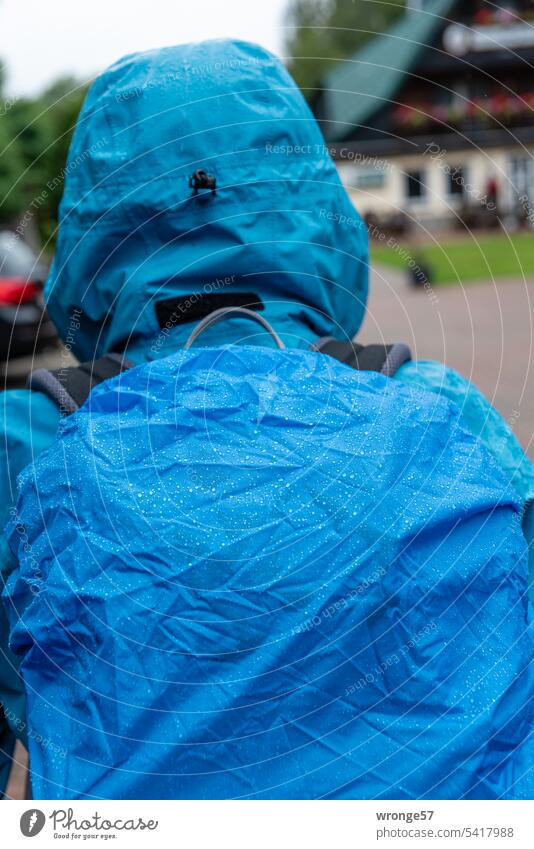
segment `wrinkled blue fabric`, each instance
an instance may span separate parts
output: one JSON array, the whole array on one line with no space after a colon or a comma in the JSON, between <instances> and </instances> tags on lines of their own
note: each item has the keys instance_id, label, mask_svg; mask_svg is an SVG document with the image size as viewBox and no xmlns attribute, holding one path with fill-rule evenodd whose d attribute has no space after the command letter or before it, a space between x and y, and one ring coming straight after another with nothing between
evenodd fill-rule
<instances>
[{"instance_id":1,"label":"wrinkled blue fabric","mask_svg":"<svg viewBox=\"0 0 534 849\"><path fill-rule=\"evenodd\" d=\"M475 386L454 370L438 362L421 360L407 363L400 368L393 378L407 384L445 397L456 404L461 414L464 426L479 437L488 450L494 460L504 472L517 492L525 502L534 498L534 467L531 461L525 456L517 439L504 419Z\"/></svg>"},{"instance_id":2,"label":"wrinkled blue fabric","mask_svg":"<svg viewBox=\"0 0 534 849\"><path fill-rule=\"evenodd\" d=\"M305 347L323 333L346 339L356 333L363 319L367 290L367 247L365 229L341 186L315 121L281 63L261 48L240 42L218 41L170 48L124 58L93 84L80 118L67 165L56 258L47 285L47 304L65 342L78 356L88 359L122 345L135 364L159 360L181 349L194 323L158 327L154 304L162 298L214 292L253 291L265 301L265 313L290 347ZM397 378L457 402L463 427L482 440L499 469L524 505L534 491L533 470L508 426L473 386L454 372L436 363L411 363L401 369ZM60 415L51 401L39 393L17 390L2 393L0 432L0 521L3 528L17 497L16 476L54 442ZM14 734L22 738L33 713L26 719L16 657L8 650L7 624L0 615L0 701L8 722L0 720L0 790L5 781ZM252 323L233 320L207 331L201 344L220 345L232 342L271 346L270 338ZM187 178L199 167L217 175L218 193L191 197ZM0 539L0 566L3 583L18 565L3 535ZM534 509L525 512L524 531L534 541ZM21 596L16 608L5 598L13 622L25 612ZM22 657L24 642L16 644Z\"/></svg>"},{"instance_id":3,"label":"wrinkled blue fabric","mask_svg":"<svg viewBox=\"0 0 534 849\"><path fill-rule=\"evenodd\" d=\"M52 444L56 435L60 414L52 401L42 395L24 390L10 390L0 394L0 513L0 592L4 589L5 582L17 563L9 549L3 530L9 518L17 497L17 475L45 448ZM27 745L27 722L24 693L18 670L20 658L11 651L8 644L9 630L6 614L3 603L0 607L0 797L6 786L11 766L11 757L16 737Z\"/></svg>"},{"instance_id":4,"label":"wrinkled blue fabric","mask_svg":"<svg viewBox=\"0 0 534 849\"><path fill-rule=\"evenodd\" d=\"M521 498L523 505L522 527L529 549L529 592L530 600L534 605L534 466L525 454L507 422L474 385L454 370L438 362L421 360L409 362L401 367L394 378L408 385L446 397L457 405L461 415L463 425L479 438L487 449L491 459L507 477L510 483Z\"/></svg>"},{"instance_id":5,"label":"wrinkled blue fabric","mask_svg":"<svg viewBox=\"0 0 534 849\"><path fill-rule=\"evenodd\" d=\"M8 537L21 566L7 584L13 608L24 612L12 621L14 646L26 654L22 665L33 729L45 742L29 741L36 797L221 798L239 797L532 798L534 742L528 736L534 718L531 621L527 595L527 551L520 524L521 504L505 476L489 463L487 450L463 428L455 405L371 373L358 373L319 354L235 346L186 352L135 369L94 390L87 405L61 424L58 443L22 474L17 524L12 523ZM68 758L56 753L68 741Z\"/></svg>"},{"instance_id":6,"label":"wrinkled blue fabric","mask_svg":"<svg viewBox=\"0 0 534 849\"><path fill-rule=\"evenodd\" d=\"M264 301L266 317L272 320L288 345L306 347L318 336L333 332L355 334L363 318L367 293L367 232L341 185L315 119L282 63L262 48L241 42L223 40L151 51L124 58L99 77L91 87L77 124L64 174L65 182L55 259L46 286L47 306L62 338L80 359L90 359L123 344L133 362L162 357L182 347L193 326L189 323L159 327L155 310L156 301L180 296L252 291ZM0 522L3 529L14 501L16 475L54 439L60 415L46 397L22 390L3 393L0 451ZM14 736L26 725L17 662L9 650L7 628L0 613L0 792L5 786ZM252 324L235 320L205 333L204 341L218 343L244 338L250 343L269 345L269 336ZM217 176L217 194L193 197L188 178L199 167ZM0 547L1 584L14 566L4 542Z\"/></svg>"}]
</instances>

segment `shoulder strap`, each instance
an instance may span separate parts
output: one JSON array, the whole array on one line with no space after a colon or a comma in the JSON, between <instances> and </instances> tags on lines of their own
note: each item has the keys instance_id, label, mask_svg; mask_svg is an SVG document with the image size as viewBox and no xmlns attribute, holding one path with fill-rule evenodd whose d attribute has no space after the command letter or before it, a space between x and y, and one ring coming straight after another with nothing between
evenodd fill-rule
<instances>
[{"instance_id":1,"label":"shoulder strap","mask_svg":"<svg viewBox=\"0 0 534 849\"><path fill-rule=\"evenodd\" d=\"M381 344L371 344L364 346L354 342L343 342L330 337L323 337L311 346L312 350L326 354L344 363L357 370L364 370L375 371L389 377L393 376L403 364L411 359L411 351L405 343Z\"/></svg>"},{"instance_id":2,"label":"shoulder strap","mask_svg":"<svg viewBox=\"0 0 534 849\"><path fill-rule=\"evenodd\" d=\"M132 367L132 363L118 354L112 353L98 359L89 361L73 367L64 367L56 370L38 369L32 372L27 381L27 388L47 395L58 407L62 415L68 415L74 412L85 402L93 388L106 380L111 378Z\"/></svg>"}]
</instances>

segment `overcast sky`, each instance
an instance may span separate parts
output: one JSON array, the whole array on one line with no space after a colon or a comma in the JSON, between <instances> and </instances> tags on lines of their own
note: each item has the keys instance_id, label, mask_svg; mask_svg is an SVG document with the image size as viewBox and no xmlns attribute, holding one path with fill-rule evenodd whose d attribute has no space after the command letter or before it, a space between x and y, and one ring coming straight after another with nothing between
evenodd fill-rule
<instances>
[{"instance_id":1,"label":"overcast sky","mask_svg":"<svg viewBox=\"0 0 534 849\"><path fill-rule=\"evenodd\" d=\"M231 36L255 41L278 53L282 53L284 13L288 0L0 0L0 58L7 72L7 93L16 95L37 93L59 76L72 74L86 80L124 54L149 48L210 38Z\"/></svg>"}]
</instances>

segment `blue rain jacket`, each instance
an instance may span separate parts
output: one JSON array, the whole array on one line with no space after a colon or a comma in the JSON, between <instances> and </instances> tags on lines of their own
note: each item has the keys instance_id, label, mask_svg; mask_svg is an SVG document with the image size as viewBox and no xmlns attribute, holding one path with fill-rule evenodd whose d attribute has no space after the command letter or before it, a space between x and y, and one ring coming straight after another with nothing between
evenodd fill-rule
<instances>
[{"instance_id":1,"label":"blue rain jacket","mask_svg":"<svg viewBox=\"0 0 534 849\"><path fill-rule=\"evenodd\" d=\"M222 292L254 292L264 303L264 312L290 347L305 348L320 334L352 338L363 321L367 287L367 243L365 229L343 190L315 122L301 96L279 61L258 46L237 42L220 41L171 48L128 57L115 64L93 84L81 114L67 163L56 258L46 287L49 310L69 348L83 360L120 347L136 364L160 359L180 349L193 326L189 323L158 323L155 305L163 299ZM533 469L505 422L470 383L440 364L420 362L404 365L396 379L453 399L460 407L462 424L481 439L524 506L534 494ZM55 440L60 415L51 401L41 394L20 390L2 393L0 456L1 525L14 515L17 474ZM26 721L16 659L7 646L7 622L0 619L0 700L6 720L0 738L4 753L10 754L14 734L26 740ZM202 343L214 345L245 341L248 345L269 345L269 338L254 326L235 319L207 332ZM217 191L192 196L188 178L200 167L217 178ZM5 581L18 563L1 536L0 561ZM525 512L524 528L533 526L532 510ZM0 764L0 782L6 779L8 760Z\"/></svg>"}]
</instances>

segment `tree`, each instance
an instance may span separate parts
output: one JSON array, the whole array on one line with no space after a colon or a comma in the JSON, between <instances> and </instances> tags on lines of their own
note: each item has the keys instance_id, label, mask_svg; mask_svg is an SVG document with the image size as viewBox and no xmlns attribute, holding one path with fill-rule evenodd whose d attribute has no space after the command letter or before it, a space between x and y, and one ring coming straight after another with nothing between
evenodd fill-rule
<instances>
[{"instance_id":1,"label":"tree","mask_svg":"<svg viewBox=\"0 0 534 849\"><path fill-rule=\"evenodd\" d=\"M404 9L404 0L319 0L291 0L287 15L288 33L285 46L289 70L309 100L320 86L324 75L335 66L337 60L347 58L376 33L384 31L397 19Z\"/></svg>"},{"instance_id":2,"label":"tree","mask_svg":"<svg viewBox=\"0 0 534 849\"><path fill-rule=\"evenodd\" d=\"M11 225L16 219L22 203L21 190L16 184L17 175L21 173L23 167L19 140L13 138L11 123L9 117L12 102L4 97L3 85L5 76L3 66L0 65L0 227L2 223Z\"/></svg>"},{"instance_id":3,"label":"tree","mask_svg":"<svg viewBox=\"0 0 534 849\"><path fill-rule=\"evenodd\" d=\"M13 140L7 124L6 114L2 113L0 117L0 225L12 225L16 219L21 208L21 193L14 184L17 176L22 171L22 162L19 147Z\"/></svg>"},{"instance_id":4,"label":"tree","mask_svg":"<svg viewBox=\"0 0 534 849\"><path fill-rule=\"evenodd\" d=\"M62 193L62 177L67 161L68 151L78 116L84 101L88 86L71 77L65 77L58 80L44 92L40 101L46 109L53 128L53 137L51 145L47 151L45 160L47 176L47 180L57 185L54 181L59 177L61 181L58 187L49 191L40 229L43 237L48 240L53 234L57 224L58 208Z\"/></svg>"},{"instance_id":5,"label":"tree","mask_svg":"<svg viewBox=\"0 0 534 849\"><path fill-rule=\"evenodd\" d=\"M16 226L17 222L23 221L24 235L28 238L37 234L46 241L54 232L61 193L61 179L64 172L72 133L88 87L71 78L61 78L37 98L20 98L9 101L2 101L0 88L0 226ZM52 189L47 185L52 182L56 186Z\"/></svg>"},{"instance_id":6,"label":"tree","mask_svg":"<svg viewBox=\"0 0 534 849\"><path fill-rule=\"evenodd\" d=\"M39 99L19 98L13 104L6 114L7 122L13 141L19 150L22 163L21 171L16 175L27 203L31 200L32 196L38 192L46 182L47 168L47 148L53 143L54 135L54 127L50 115Z\"/></svg>"},{"instance_id":7,"label":"tree","mask_svg":"<svg viewBox=\"0 0 534 849\"><path fill-rule=\"evenodd\" d=\"M88 84L82 84L73 77L64 77L59 79L48 88L41 97L41 101L47 106L54 125L55 137L54 153L56 172L60 173L61 169L65 164L72 136L76 122L87 92Z\"/></svg>"}]
</instances>

